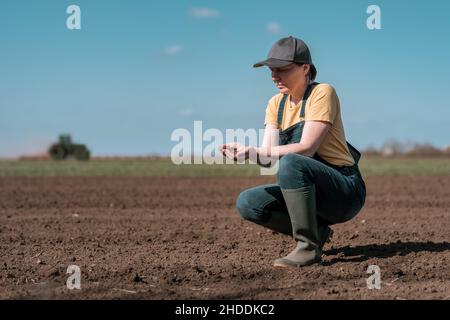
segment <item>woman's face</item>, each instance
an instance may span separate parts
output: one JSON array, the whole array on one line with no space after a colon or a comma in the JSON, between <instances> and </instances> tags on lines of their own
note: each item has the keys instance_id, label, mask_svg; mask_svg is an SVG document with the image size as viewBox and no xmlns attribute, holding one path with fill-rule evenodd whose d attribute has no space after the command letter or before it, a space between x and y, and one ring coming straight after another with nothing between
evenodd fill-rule
<instances>
[{"instance_id":1,"label":"woman's face","mask_svg":"<svg viewBox=\"0 0 450 320\"><path fill-rule=\"evenodd\" d=\"M299 88L303 88L307 86L309 80L308 79L307 75L309 71L309 65L305 64L301 65L297 65L296 62L281 68L270 68L272 75L272 79L275 84L282 94L291 94L300 91Z\"/></svg>"}]
</instances>

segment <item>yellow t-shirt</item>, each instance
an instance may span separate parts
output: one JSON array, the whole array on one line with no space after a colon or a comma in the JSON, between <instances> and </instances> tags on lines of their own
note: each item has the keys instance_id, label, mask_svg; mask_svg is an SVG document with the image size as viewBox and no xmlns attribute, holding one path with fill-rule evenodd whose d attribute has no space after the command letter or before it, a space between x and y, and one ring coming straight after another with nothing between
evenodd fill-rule
<instances>
[{"instance_id":1,"label":"yellow t-shirt","mask_svg":"<svg viewBox=\"0 0 450 320\"><path fill-rule=\"evenodd\" d=\"M318 155L330 163L339 166L350 166L354 164L354 160L347 146L344 129L341 117L339 99L333 87L328 84L320 84L315 86L310 95L305 106L305 117L300 119L300 109L302 104L302 100L296 105L291 105L290 96L287 97L280 130L284 130L301 121L325 121L330 123L331 125L327 135L317 151ZM280 93L271 98L266 109L265 124L274 124L278 126L277 119L279 105L284 95Z\"/></svg>"}]
</instances>

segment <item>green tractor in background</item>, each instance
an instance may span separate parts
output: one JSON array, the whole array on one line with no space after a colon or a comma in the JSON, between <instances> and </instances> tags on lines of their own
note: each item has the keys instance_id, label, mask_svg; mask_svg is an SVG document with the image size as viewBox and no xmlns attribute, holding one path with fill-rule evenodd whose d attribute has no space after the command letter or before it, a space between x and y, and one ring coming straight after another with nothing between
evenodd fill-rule
<instances>
[{"instance_id":1,"label":"green tractor in background","mask_svg":"<svg viewBox=\"0 0 450 320\"><path fill-rule=\"evenodd\" d=\"M89 160L90 156L90 152L86 146L82 144L76 144L72 143L71 136L69 135L59 135L59 142L54 144L50 146L48 152L51 158L55 160L63 160L69 157L73 157L78 160L84 161Z\"/></svg>"}]
</instances>

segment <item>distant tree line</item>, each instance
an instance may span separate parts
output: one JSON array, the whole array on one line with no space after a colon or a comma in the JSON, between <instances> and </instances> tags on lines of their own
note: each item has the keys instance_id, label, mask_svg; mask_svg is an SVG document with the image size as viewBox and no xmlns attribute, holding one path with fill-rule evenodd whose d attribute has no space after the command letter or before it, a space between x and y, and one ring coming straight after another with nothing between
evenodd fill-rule
<instances>
[{"instance_id":1,"label":"distant tree line","mask_svg":"<svg viewBox=\"0 0 450 320\"><path fill-rule=\"evenodd\" d=\"M424 143L402 142L394 139L390 139L383 144L380 148L376 148L370 145L367 149L363 150L363 154L366 156L395 157L439 157L446 157L450 158L450 144L446 147L441 149L434 146L430 143Z\"/></svg>"}]
</instances>

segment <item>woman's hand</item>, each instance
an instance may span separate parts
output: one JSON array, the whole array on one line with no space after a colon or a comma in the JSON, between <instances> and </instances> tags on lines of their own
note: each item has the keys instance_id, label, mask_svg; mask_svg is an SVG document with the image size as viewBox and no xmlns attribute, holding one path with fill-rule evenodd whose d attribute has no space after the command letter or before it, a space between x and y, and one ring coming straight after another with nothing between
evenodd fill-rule
<instances>
[{"instance_id":1,"label":"woman's hand","mask_svg":"<svg viewBox=\"0 0 450 320\"><path fill-rule=\"evenodd\" d=\"M249 146L245 146L241 144L236 142L237 143L228 143L220 146L219 149L225 157L226 157L233 160L238 162L242 162L248 159L250 155L251 152L255 152L254 148Z\"/></svg>"}]
</instances>

